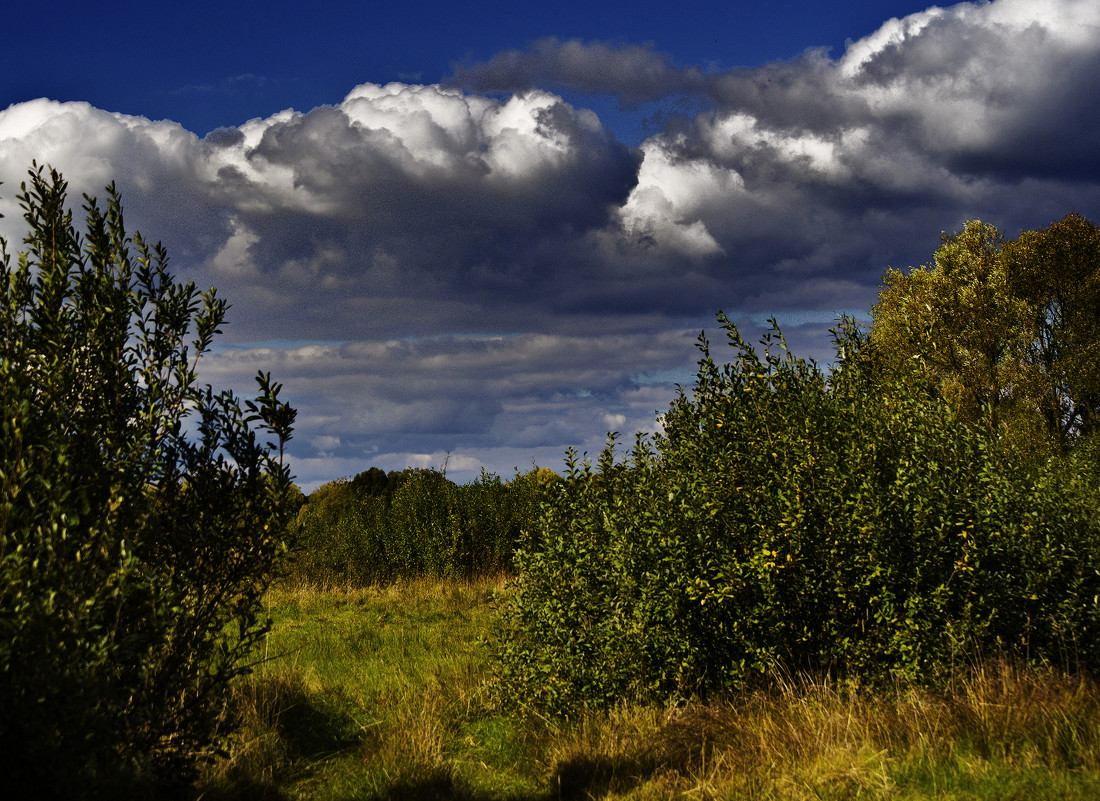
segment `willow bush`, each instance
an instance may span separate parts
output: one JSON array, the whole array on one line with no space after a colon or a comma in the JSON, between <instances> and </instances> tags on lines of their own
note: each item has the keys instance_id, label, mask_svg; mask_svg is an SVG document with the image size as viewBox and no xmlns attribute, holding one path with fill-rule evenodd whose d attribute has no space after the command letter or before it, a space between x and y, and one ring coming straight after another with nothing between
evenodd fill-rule
<instances>
[{"instance_id":1,"label":"willow bush","mask_svg":"<svg viewBox=\"0 0 1100 801\"><path fill-rule=\"evenodd\" d=\"M247 670L253 647L268 629L261 598L284 549L290 478L280 456L295 417L268 376L259 375L260 395L252 402L197 386L196 365L224 321L225 301L172 278L164 249L125 232L120 198L111 186L106 209L87 199L83 237L66 206L68 186L57 172L34 168L19 197L28 231L15 265L0 241L0 753L5 791L11 798L135 797L136 788L186 783L200 760L213 754L232 721L224 715L228 682Z\"/></svg>"},{"instance_id":2,"label":"willow bush","mask_svg":"<svg viewBox=\"0 0 1100 801\"><path fill-rule=\"evenodd\" d=\"M719 316L734 357L721 365L700 336L701 363L691 392L682 391L663 418L663 434L638 438L626 459L619 458L614 436L595 464L569 453L569 474L546 501L538 523L516 557L515 592L506 597L495 642L501 670L497 688L504 704L541 712L565 712L583 706L712 695L766 680L776 671L853 676L870 683L904 680L933 683L948 677L959 662L994 653L1096 667L1100 654L1100 526L1095 461L1057 462L1031 469L1003 462L993 434L961 421L930 385L921 391L910 375L896 376L850 320L834 331L838 359L831 373L789 354L777 326L756 352L724 316Z\"/></svg>"}]
</instances>

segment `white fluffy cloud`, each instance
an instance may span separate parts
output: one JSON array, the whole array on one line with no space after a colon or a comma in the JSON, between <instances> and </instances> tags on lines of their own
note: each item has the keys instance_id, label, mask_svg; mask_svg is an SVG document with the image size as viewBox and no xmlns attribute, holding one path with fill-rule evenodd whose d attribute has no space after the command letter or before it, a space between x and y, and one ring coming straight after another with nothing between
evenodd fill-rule
<instances>
[{"instance_id":1,"label":"white fluffy cloud","mask_svg":"<svg viewBox=\"0 0 1100 801\"><path fill-rule=\"evenodd\" d=\"M819 305L850 308L867 305L882 269L926 259L940 231L958 228L967 218L984 217L1012 232L1045 224L1071 209L1097 209L1100 158L1092 136L1100 121L1095 95L1100 83L1100 4L1065 0L1038 3L1000 0L938 8L886 23L873 35L852 43L837 61L821 51L809 51L794 61L701 76L697 70L674 72L663 57L651 56L669 91L708 99L712 106L644 142L638 182L615 219L626 258L692 272L694 289L734 299L743 307ZM598 45L593 53L606 56L606 46ZM493 74L489 63L479 78Z\"/></svg>"},{"instance_id":2,"label":"white fluffy cloud","mask_svg":"<svg viewBox=\"0 0 1100 801\"><path fill-rule=\"evenodd\" d=\"M470 263L456 266L506 274L513 265L500 262L511 232L523 234L521 245L558 228L600 226L634 182L635 159L600 124L593 112L574 109L549 93L533 91L499 101L437 86L367 85L356 87L340 104L303 113L288 111L215 132L201 140L170 121L157 122L101 111L83 103L28 102L0 112L0 179L15 187L33 160L60 168L75 192L96 192L116 178L142 222L170 222L165 237L183 244L188 258L212 267L215 274L242 275L253 264L269 276L286 268L313 284L319 270L360 272L364 261L352 248L392 255L405 267L430 269L444 258L467 254ZM15 210L11 192L5 194L7 210Z\"/></svg>"}]
</instances>

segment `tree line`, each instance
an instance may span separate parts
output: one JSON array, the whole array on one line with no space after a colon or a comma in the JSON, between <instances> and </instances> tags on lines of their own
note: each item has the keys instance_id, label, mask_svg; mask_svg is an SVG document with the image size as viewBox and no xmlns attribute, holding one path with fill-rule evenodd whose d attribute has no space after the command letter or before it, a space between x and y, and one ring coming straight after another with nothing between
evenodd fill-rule
<instances>
[{"instance_id":1,"label":"tree line","mask_svg":"<svg viewBox=\"0 0 1100 801\"><path fill-rule=\"evenodd\" d=\"M471 578L512 572L512 557L526 527L537 517L544 492L561 478L548 468L534 468L507 481L486 471L469 484L458 485L447 479L444 470L410 469L389 472L373 467L355 476L327 483L311 493L297 514L295 532L298 545L289 563L290 580L306 584L362 586L416 577L449 578Z\"/></svg>"}]
</instances>

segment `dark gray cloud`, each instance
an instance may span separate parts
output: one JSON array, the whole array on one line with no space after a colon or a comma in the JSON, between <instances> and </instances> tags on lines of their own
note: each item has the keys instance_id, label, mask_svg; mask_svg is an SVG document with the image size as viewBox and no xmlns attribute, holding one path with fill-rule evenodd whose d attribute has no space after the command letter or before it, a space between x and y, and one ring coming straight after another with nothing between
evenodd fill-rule
<instances>
[{"instance_id":1,"label":"dark gray cloud","mask_svg":"<svg viewBox=\"0 0 1100 801\"><path fill-rule=\"evenodd\" d=\"M674 67L670 56L656 52L647 44L596 42L547 37L532 43L526 50L511 50L498 53L486 62L455 64L451 83L479 93L520 92L537 87L568 87L585 93L614 95L626 106L662 99L672 94L706 92L711 79L696 67L680 68Z\"/></svg>"},{"instance_id":2,"label":"dark gray cloud","mask_svg":"<svg viewBox=\"0 0 1100 801\"><path fill-rule=\"evenodd\" d=\"M435 467L448 451L461 455L506 452L512 460L517 449L527 449L527 455L509 464L494 463L499 470L529 467L531 459L559 464L565 448L571 445L597 450L607 431L653 429L656 412L667 406L672 396L667 382L654 384L641 367L686 375L694 362L694 331L676 330L634 335L610 334L589 336L541 334L364 341L343 344L237 349L220 352L204 366L203 379L218 385L239 385L258 369L270 370L286 384L290 400L308 411L298 423L310 433L294 450L305 471L311 459L374 460L391 469L426 460Z\"/></svg>"}]
</instances>

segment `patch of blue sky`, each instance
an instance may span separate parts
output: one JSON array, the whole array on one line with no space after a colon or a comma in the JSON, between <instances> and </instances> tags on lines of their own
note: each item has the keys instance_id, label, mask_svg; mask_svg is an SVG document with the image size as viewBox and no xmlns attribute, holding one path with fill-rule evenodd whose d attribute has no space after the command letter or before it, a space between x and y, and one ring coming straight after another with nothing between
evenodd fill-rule
<instances>
[{"instance_id":1,"label":"patch of blue sky","mask_svg":"<svg viewBox=\"0 0 1100 801\"><path fill-rule=\"evenodd\" d=\"M689 386L693 384L696 376L696 369L687 367L680 368L670 368L651 370L634 375L632 379L641 386L664 385L673 386L671 385Z\"/></svg>"},{"instance_id":2,"label":"patch of blue sky","mask_svg":"<svg viewBox=\"0 0 1100 801\"><path fill-rule=\"evenodd\" d=\"M275 339L227 342L215 340L211 348L212 353L253 350L258 349L287 350L310 346L339 346L349 344L352 340L280 339Z\"/></svg>"},{"instance_id":3,"label":"patch of blue sky","mask_svg":"<svg viewBox=\"0 0 1100 801\"><path fill-rule=\"evenodd\" d=\"M870 320L870 315L867 309L853 309L834 310L812 310L763 311L747 313L743 315L729 313L730 319L747 318L755 325L765 329L769 324L769 319L774 318L782 328L786 326L796 326L832 323L837 323L845 316L852 318L859 322L865 322Z\"/></svg>"}]
</instances>

